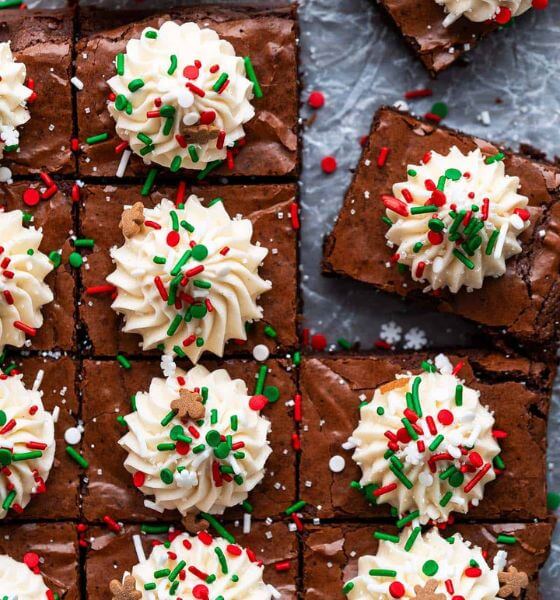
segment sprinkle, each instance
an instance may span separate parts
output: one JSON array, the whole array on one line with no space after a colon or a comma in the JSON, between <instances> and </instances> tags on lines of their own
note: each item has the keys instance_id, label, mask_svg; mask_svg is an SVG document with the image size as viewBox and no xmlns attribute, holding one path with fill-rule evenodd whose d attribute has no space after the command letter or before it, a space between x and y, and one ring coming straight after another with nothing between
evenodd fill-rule
<instances>
[{"instance_id":1,"label":"sprinkle","mask_svg":"<svg viewBox=\"0 0 560 600\"><path fill-rule=\"evenodd\" d=\"M337 168L337 162L335 156L325 156L321 161L321 168L325 174L331 174L335 172Z\"/></svg>"},{"instance_id":2,"label":"sprinkle","mask_svg":"<svg viewBox=\"0 0 560 600\"><path fill-rule=\"evenodd\" d=\"M66 453L80 466L85 469L89 467L89 464L87 460L73 448L70 446L66 446Z\"/></svg>"},{"instance_id":3,"label":"sprinkle","mask_svg":"<svg viewBox=\"0 0 560 600\"><path fill-rule=\"evenodd\" d=\"M407 217L409 214L408 209L406 204L400 200L392 196L388 195L382 195L381 200L386 208L402 216Z\"/></svg>"},{"instance_id":4,"label":"sprinkle","mask_svg":"<svg viewBox=\"0 0 560 600\"><path fill-rule=\"evenodd\" d=\"M213 85L212 88L214 92L220 93L221 90L223 86L224 86L228 79L228 74L224 72L223 72Z\"/></svg>"},{"instance_id":5,"label":"sprinkle","mask_svg":"<svg viewBox=\"0 0 560 600\"><path fill-rule=\"evenodd\" d=\"M86 138L86 143L90 145L92 145L105 141L109 138L109 134L106 132L98 134Z\"/></svg>"},{"instance_id":6,"label":"sprinkle","mask_svg":"<svg viewBox=\"0 0 560 600\"><path fill-rule=\"evenodd\" d=\"M74 268L79 268L81 267L83 263L83 259L81 255L77 252L72 252L69 256L68 263Z\"/></svg>"},{"instance_id":7,"label":"sprinkle","mask_svg":"<svg viewBox=\"0 0 560 600\"><path fill-rule=\"evenodd\" d=\"M124 66L124 61L125 57L123 53L119 53L116 57L116 69L117 73L119 76L123 76L125 71Z\"/></svg>"},{"instance_id":8,"label":"sprinkle","mask_svg":"<svg viewBox=\"0 0 560 600\"><path fill-rule=\"evenodd\" d=\"M388 541L394 543L399 543L399 540L400 542L399 536L386 533L380 531L376 531L375 533L374 531L373 537L378 540Z\"/></svg>"},{"instance_id":9,"label":"sprinkle","mask_svg":"<svg viewBox=\"0 0 560 600\"><path fill-rule=\"evenodd\" d=\"M216 160L208 163L206 167L201 171L199 172L197 176L197 180L202 180L212 171L217 168L221 165L223 161L221 160Z\"/></svg>"},{"instance_id":10,"label":"sprinkle","mask_svg":"<svg viewBox=\"0 0 560 600\"><path fill-rule=\"evenodd\" d=\"M287 516L293 515L292 514L300 511L305 507L307 503L305 501L301 500L297 502L288 507L288 508L284 511Z\"/></svg>"},{"instance_id":11,"label":"sprinkle","mask_svg":"<svg viewBox=\"0 0 560 600\"><path fill-rule=\"evenodd\" d=\"M455 393L455 402L457 406L462 406L463 402L463 385L459 384L456 386Z\"/></svg>"},{"instance_id":12,"label":"sprinkle","mask_svg":"<svg viewBox=\"0 0 560 600\"><path fill-rule=\"evenodd\" d=\"M453 493L450 491L448 491L441 499L439 503L441 507L445 507L448 504L452 497Z\"/></svg>"},{"instance_id":13,"label":"sprinkle","mask_svg":"<svg viewBox=\"0 0 560 600\"><path fill-rule=\"evenodd\" d=\"M406 476L402 471L397 468L392 464L391 464L389 468L393 473L403 484L408 489L412 489L413 485L413 484Z\"/></svg>"},{"instance_id":14,"label":"sprinkle","mask_svg":"<svg viewBox=\"0 0 560 600\"><path fill-rule=\"evenodd\" d=\"M416 519L420 516L420 511L417 510L408 514L408 515L400 519L396 522L396 526L400 529L401 529L406 525Z\"/></svg>"},{"instance_id":15,"label":"sprinkle","mask_svg":"<svg viewBox=\"0 0 560 600\"><path fill-rule=\"evenodd\" d=\"M404 95L405 99L409 100L428 97L432 96L433 93L431 89L424 88L420 89L406 91Z\"/></svg>"},{"instance_id":16,"label":"sprinkle","mask_svg":"<svg viewBox=\"0 0 560 600\"><path fill-rule=\"evenodd\" d=\"M397 576L397 572L393 570L385 569L373 569L369 570L369 575L373 577L393 577L393 578Z\"/></svg>"},{"instance_id":17,"label":"sprinkle","mask_svg":"<svg viewBox=\"0 0 560 600\"><path fill-rule=\"evenodd\" d=\"M84 86L83 82L77 77L75 76L71 78L70 81L78 90L83 90Z\"/></svg>"},{"instance_id":18,"label":"sprinkle","mask_svg":"<svg viewBox=\"0 0 560 600\"><path fill-rule=\"evenodd\" d=\"M37 329L30 326L22 322L23 321L16 320L13 324L15 328L21 331L27 335L31 337L34 337L37 333Z\"/></svg>"},{"instance_id":19,"label":"sprinkle","mask_svg":"<svg viewBox=\"0 0 560 600\"><path fill-rule=\"evenodd\" d=\"M149 171L145 181L141 189L141 196L148 196L150 193L155 181L158 172L156 168L151 168Z\"/></svg>"},{"instance_id":20,"label":"sprinkle","mask_svg":"<svg viewBox=\"0 0 560 600\"><path fill-rule=\"evenodd\" d=\"M225 529L217 519L213 516L205 512L201 512L199 516L205 520L215 529L219 536L227 540L232 544L236 543L235 537Z\"/></svg>"},{"instance_id":21,"label":"sprinkle","mask_svg":"<svg viewBox=\"0 0 560 600\"><path fill-rule=\"evenodd\" d=\"M188 147L188 151L191 159L193 163L197 163L199 160L198 154L195 146L193 145L189 145Z\"/></svg>"},{"instance_id":22,"label":"sprinkle","mask_svg":"<svg viewBox=\"0 0 560 600\"><path fill-rule=\"evenodd\" d=\"M502 544L513 545L517 542L517 538L513 536L503 534L499 534L497 537L496 542Z\"/></svg>"},{"instance_id":23,"label":"sprinkle","mask_svg":"<svg viewBox=\"0 0 560 600\"><path fill-rule=\"evenodd\" d=\"M421 532L421 527L415 527L412 531L405 544L405 551L409 552L412 548L416 540Z\"/></svg>"},{"instance_id":24,"label":"sprinkle","mask_svg":"<svg viewBox=\"0 0 560 600\"><path fill-rule=\"evenodd\" d=\"M127 358L123 355L121 354L117 354L116 359L123 368L127 369L127 370L131 368L131 364Z\"/></svg>"},{"instance_id":25,"label":"sprinkle","mask_svg":"<svg viewBox=\"0 0 560 600\"><path fill-rule=\"evenodd\" d=\"M473 477L463 488L466 493L470 492L484 477L490 469L492 464L486 463Z\"/></svg>"},{"instance_id":26,"label":"sprinkle","mask_svg":"<svg viewBox=\"0 0 560 600\"><path fill-rule=\"evenodd\" d=\"M325 98L323 93L319 91L313 91L309 94L308 101L308 105L314 109L318 109L324 106L325 102Z\"/></svg>"},{"instance_id":27,"label":"sprinkle","mask_svg":"<svg viewBox=\"0 0 560 600\"><path fill-rule=\"evenodd\" d=\"M380 169L384 166L385 166L390 150L389 148L384 146L380 150L377 159L377 165Z\"/></svg>"},{"instance_id":28,"label":"sprinkle","mask_svg":"<svg viewBox=\"0 0 560 600\"><path fill-rule=\"evenodd\" d=\"M475 265L474 264L471 260L460 251L456 248L454 248L452 252L455 257L466 266L470 270L474 269Z\"/></svg>"},{"instance_id":29,"label":"sprinkle","mask_svg":"<svg viewBox=\"0 0 560 600\"><path fill-rule=\"evenodd\" d=\"M263 93L250 58L249 56L245 56L244 61L245 69L249 80L253 83L253 92L256 98L263 98Z\"/></svg>"},{"instance_id":30,"label":"sprinkle","mask_svg":"<svg viewBox=\"0 0 560 600\"><path fill-rule=\"evenodd\" d=\"M128 85L128 89L132 92L134 92L142 88L145 84L143 80L139 78L132 80Z\"/></svg>"}]
</instances>

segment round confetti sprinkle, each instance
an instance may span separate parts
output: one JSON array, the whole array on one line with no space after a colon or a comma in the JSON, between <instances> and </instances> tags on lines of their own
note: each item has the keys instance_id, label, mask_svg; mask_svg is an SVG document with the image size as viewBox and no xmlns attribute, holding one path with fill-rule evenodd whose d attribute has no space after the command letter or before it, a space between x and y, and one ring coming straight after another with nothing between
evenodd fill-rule
<instances>
[{"instance_id":1,"label":"round confetti sprinkle","mask_svg":"<svg viewBox=\"0 0 560 600\"><path fill-rule=\"evenodd\" d=\"M209 592L207 587L202 584L200 584L195 586L192 590L192 594L195 599L200 600L208 600L209 595L208 597Z\"/></svg>"},{"instance_id":2,"label":"round confetti sprinkle","mask_svg":"<svg viewBox=\"0 0 560 600\"><path fill-rule=\"evenodd\" d=\"M171 247L174 247L178 244L180 240L180 236L178 232L171 230L168 234L166 240L167 244Z\"/></svg>"},{"instance_id":3,"label":"round confetti sprinkle","mask_svg":"<svg viewBox=\"0 0 560 600\"><path fill-rule=\"evenodd\" d=\"M146 476L143 472L139 471L133 474L133 483L135 487L139 487L143 486L145 482Z\"/></svg>"},{"instance_id":4,"label":"round confetti sprinkle","mask_svg":"<svg viewBox=\"0 0 560 600\"><path fill-rule=\"evenodd\" d=\"M269 402L270 403L274 403L278 400L280 396L280 392L278 388L277 387L272 385L269 385L264 388L263 393L267 398Z\"/></svg>"},{"instance_id":5,"label":"round confetti sprinkle","mask_svg":"<svg viewBox=\"0 0 560 600\"><path fill-rule=\"evenodd\" d=\"M455 471L449 478L449 483L453 488L457 488L461 486L463 484L464 480L464 476L462 472L460 471Z\"/></svg>"},{"instance_id":6,"label":"round confetti sprinkle","mask_svg":"<svg viewBox=\"0 0 560 600\"><path fill-rule=\"evenodd\" d=\"M40 560L40 558L36 553L32 552L28 552L23 556L23 561L29 569L34 569L38 567Z\"/></svg>"},{"instance_id":7,"label":"round confetti sprinkle","mask_svg":"<svg viewBox=\"0 0 560 600\"><path fill-rule=\"evenodd\" d=\"M40 201L40 194L38 190L33 188L27 188L23 193L23 202L28 206L33 206L37 205Z\"/></svg>"},{"instance_id":8,"label":"round confetti sprinkle","mask_svg":"<svg viewBox=\"0 0 560 600\"><path fill-rule=\"evenodd\" d=\"M549 0L533 0L532 3L533 8L540 10L547 8L549 3Z\"/></svg>"},{"instance_id":9,"label":"round confetti sprinkle","mask_svg":"<svg viewBox=\"0 0 560 600\"><path fill-rule=\"evenodd\" d=\"M270 352L267 346L263 344L257 344L253 349L253 355L254 359L261 362L266 360L269 358Z\"/></svg>"},{"instance_id":10,"label":"round confetti sprinkle","mask_svg":"<svg viewBox=\"0 0 560 600\"><path fill-rule=\"evenodd\" d=\"M263 409L267 405L268 401L267 397L263 395L256 395L251 397L249 402L249 406L252 410L259 411Z\"/></svg>"},{"instance_id":11,"label":"round confetti sprinkle","mask_svg":"<svg viewBox=\"0 0 560 600\"><path fill-rule=\"evenodd\" d=\"M312 336L311 341L311 345L314 350L321 351L325 350L327 343L326 337L322 334L316 334Z\"/></svg>"},{"instance_id":12,"label":"round confetti sprinkle","mask_svg":"<svg viewBox=\"0 0 560 600\"><path fill-rule=\"evenodd\" d=\"M72 267L77 268L81 267L83 263L83 259L81 255L77 252L72 252L69 257L69 263Z\"/></svg>"},{"instance_id":13,"label":"round confetti sprinkle","mask_svg":"<svg viewBox=\"0 0 560 600\"><path fill-rule=\"evenodd\" d=\"M0 448L0 465L4 466L4 467L9 465L10 463L11 465L12 455L10 451L10 450L4 448Z\"/></svg>"},{"instance_id":14,"label":"round confetti sprinkle","mask_svg":"<svg viewBox=\"0 0 560 600\"><path fill-rule=\"evenodd\" d=\"M192 256L195 260L200 261L204 260L208 255L208 251L207 247L201 244L197 244L199 245L195 245L192 249Z\"/></svg>"},{"instance_id":15,"label":"round confetti sprinkle","mask_svg":"<svg viewBox=\"0 0 560 600\"><path fill-rule=\"evenodd\" d=\"M3 183L9 182L12 178L12 171L7 167L0 167L0 182Z\"/></svg>"},{"instance_id":16,"label":"round confetti sprinkle","mask_svg":"<svg viewBox=\"0 0 560 600\"><path fill-rule=\"evenodd\" d=\"M343 471L345 467L345 458L339 455L335 455L330 458L329 463L329 469L335 473L339 473Z\"/></svg>"},{"instance_id":17,"label":"round confetti sprinkle","mask_svg":"<svg viewBox=\"0 0 560 600\"><path fill-rule=\"evenodd\" d=\"M64 434L64 438L67 443L71 445L75 445L79 443L81 439L81 433L77 427L71 427L66 430Z\"/></svg>"},{"instance_id":18,"label":"round confetti sprinkle","mask_svg":"<svg viewBox=\"0 0 560 600\"><path fill-rule=\"evenodd\" d=\"M401 598L403 597L405 593L405 589L403 584L397 581L394 581L389 587L389 591L391 595L391 597L396 598Z\"/></svg>"},{"instance_id":19,"label":"round confetti sprinkle","mask_svg":"<svg viewBox=\"0 0 560 600\"><path fill-rule=\"evenodd\" d=\"M436 102L433 104L430 112L442 118L445 118L448 114L448 107L446 103L439 101L441 102Z\"/></svg>"},{"instance_id":20,"label":"round confetti sprinkle","mask_svg":"<svg viewBox=\"0 0 560 600\"><path fill-rule=\"evenodd\" d=\"M212 447L217 447L221 440L221 436L219 432L216 430L210 430L206 435L205 439L206 439L207 444Z\"/></svg>"},{"instance_id":21,"label":"round confetti sprinkle","mask_svg":"<svg viewBox=\"0 0 560 600\"><path fill-rule=\"evenodd\" d=\"M173 477L174 479L173 472L166 468L160 472L160 477L163 482L169 485L173 482Z\"/></svg>"},{"instance_id":22,"label":"round confetti sprinkle","mask_svg":"<svg viewBox=\"0 0 560 600\"><path fill-rule=\"evenodd\" d=\"M510 9L506 7L500 7L497 13L496 14L495 19L498 24L503 25L507 24L511 19L512 17L512 13Z\"/></svg>"},{"instance_id":23,"label":"round confetti sprinkle","mask_svg":"<svg viewBox=\"0 0 560 600\"><path fill-rule=\"evenodd\" d=\"M324 173L329 174L333 174L337 167L337 162L334 156L325 156L321 161L321 167Z\"/></svg>"},{"instance_id":24,"label":"round confetti sprinkle","mask_svg":"<svg viewBox=\"0 0 560 600\"><path fill-rule=\"evenodd\" d=\"M444 409L439 411L437 417L439 422L443 425L447 426L452 424L454 420L453 413L448 410Z\"/></svg>"},{"instance_id":25,"label":"round confetti sprinkle","mask_svg":"<svg viewBox=\"0 0 560 600\"><path fill-rule=\"evenodd\" d=\"M309 106L314 109L318 109L324 106L325 102L325 98L322 92L318 91L312 91L309 96L308 101Z\"/></svg>"},{"instance_id":26,"label":"round confetti sprinkle","mask_svg":"<svg viewBox=\"0 0 560 600\"><path fill-rule=\"evenodd\" d=\"M433 576L438 572L439 568L439 567L436 561L432 560L427 560L423 565L422 570L424 574L428 577L432 577Z\"/></svg>"},{"instance_id":27,"label":"round confetti sprinkle","mask_svg":"<svg viewBox=\"0 0 560 600\"><path fill-rule=\"evenodd\" d=\"M2 410L0 410L0 426L1 426L5 425L7 421L7 417L6 413Z\"/></svg>"},{"instance_id":28,"label":"round confetti sprinkle","mask_svg":"<svg viewBox=\"0 0 560 600\"><path fill-rule=\"evenodd\" d=\"M469 455L469 460L472 465L478 468L482 466L483 462L483 460L481 456L478 452L472 451Z\"/></svg>"}]
</instances>

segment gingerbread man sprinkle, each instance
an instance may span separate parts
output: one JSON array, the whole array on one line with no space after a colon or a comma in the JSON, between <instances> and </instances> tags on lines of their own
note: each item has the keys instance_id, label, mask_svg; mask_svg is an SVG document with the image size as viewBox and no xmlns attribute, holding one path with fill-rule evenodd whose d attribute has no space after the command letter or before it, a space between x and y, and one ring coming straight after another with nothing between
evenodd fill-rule
<instances>
[{"instance_id":1,"label":"gingerbread man sprinkle","mask_svg":"<svg viewBox=\"0 0 560 600\"><path fill-rule=\"evenodd\" d=\"M141 600L142 596L142 592L135 590L135 578L131 575L129 575L124 578L122 585L118 580L112 580L110 583L110 591L112 595L112 600Z\"/></svg>"},{"instance_id":2,"label":"gingerbread man sprinkle","mask_svg":"<svg viewBox=\"0 0 560 600\"><path fill-rule=\"evenodd\" d=\"M171 409L177 412L177 416L182 419L189 418L196 421L203 418L205 414L205 409L203 404L201 394L184 389L180 389L180 397L171 403Z\"/></svg>"},{"instance_id":3,"label":"gingerbread man sprinkle","mask_svg":"<svg viewBox=\"0 0 560 600\"><path fill-rule=\"evenodd\" d=\"M144 222L144 205L140 202L136 202L131 208L124 210L121 217L120 226L121 229L125 238L129 238L140 232Z\"/></svg>"},{"instance_id":4,"label":"gingerbread man sprinkle","mask_svg":"<svg viewBox=\"0 0 560 600\"><path fill-rule=\"evenodd\" d=\"M498 593L498 597L505 598L512 596L516 598L520 596L522 591L528 587L528 577L526 573L518 571L516 567L510 566L507 571L500 572L498 575L500 584L503 584Z\"/></svg>"}]
</instances>

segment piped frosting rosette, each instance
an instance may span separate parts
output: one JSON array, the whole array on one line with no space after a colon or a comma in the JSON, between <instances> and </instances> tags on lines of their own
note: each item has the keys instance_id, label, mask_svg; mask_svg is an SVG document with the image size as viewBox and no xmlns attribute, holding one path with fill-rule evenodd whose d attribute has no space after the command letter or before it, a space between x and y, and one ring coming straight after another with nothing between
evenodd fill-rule
<instances>
[{"instance_id":1,"label":"piped frosting rosette","mask_svg":"<svg viewBox=\"0 0 560 600\"><path fill-rule=\"evenodd\" d=\"M505 174L504 155L500 153L485 158L479 149L464 154L454 145L446 156L429 151L418 165L409 165L407 181L396 183L393 187L393 196L383 195L382 200L387 210L386 215L391 222L386 237L388 245L395 250L391 262L408 266L413 280L428 283L424 291L438 290L447 287L455 294L464 286L469 290L482 288L484 277L498 277L506 273L506 260L522 251L518 237L529 225L528 197L518 193L520 185L519 178Z\"/></svg>"},{"instance_id":2,"label":"piped frosting rosette","mask_svg":"<svg viewBox=\"0 0 560 600\"><path fill-rule=\"evenodd\" d=\"M251 102L254 82L247 78L248 73L254 80L254 72L249 58L236 57L234 47L211 29L202 29L194 23L178 24L170 21L164 23L160 29L146 28L138 39L132 39L127 43L126 52L115 57L117 74L108 81L115 98L108 103L109 110L116 122L116 133L130 145L131 150L148 162L153 162L177 171L182 168L201 169L226 158L227 150L245 135L243 125L255 115Z\"/></svg>"},{"instance_id":3,"label":"piped frosting rosette","mask_svg":"<svg viewBox=\"0 0 560 600\"><path fill-rule=\"evenodd\" d=\"M118 443L128 452L124 465L132 475L135 484L145 495L154 496L155 502L147 504L156 510L179 510L183 515L197 511L220 514L227 508L243 502L251 491L263 478L267 459L271 452L267 439L270 429L270 422L258 412L267 404L265 396L248 396L246 384L241 380L232 380L224 369L211 372L199 365L185 373L165 379L153 378L148 393L138 393L135 398L136 410L125 417L129 430Z\"/></svg>"},{"instance_id":4,"label":"piped frosting rosette","mask_svg":"<svg viewBox=\"0 0 560 600\"><path fill-rule=\"evenodd\" d=\"M247 340L246 322L262 319L262 310L257 304L258 297L272 286L258 275L258 269L268 252L265 248L251 244L252 224L248 219L231 219L218 198L206 208L196 196L190 196L183 208L165 199L153 209L145 209L139 203L133 207L138 217L137 223L126 221L132 214L126 210L123 219L124 245L110 251L117 268L106 280L117 288L117 296L112 305L113 309L124 315L124 331L141 335L143 339L142 348L146 350L158 347L197 362L202 352L206 350L222 357L225 343L230 339Z\"/></svg>"},{"instance_id":5,"label":"piped frosting rosette","mask_svg":"<svg viewBox=\"0 0 560 600\"><path fill-rule=\"evenodd\" d=\"M11 508L20 514L30 501L32 496L46 491L45 482L53 465L55 449L54 426L53 416L44 409L40 391L33 389L29 390L24 386L21 374L8 377L0 376L0 464L3 468L0 474L0 494L1 502L0 518L5 518Z\"/></svg>"},{"instance_id":6,"label":"piped frosting rosette","mask_svg":"<svg viewBox=\"0 0 560 600\"><path fill-rule=\"evenodd\" d=\"M482 22L491 20L495 20L502 24L507 23L511 18L519 16L529 10L534 3L533 0L435 0L439 5L443 6L448 15L444 21L444 26L449 26L459 18L463 16L474 22Z\"/></svg>"},{"instance_id":7,"label":"piped frosting rosette","mask_svg":"<svg viewBox=\"0 0 560 600\"><path fill-rule=\"evenodd\" d=\"M480 548L463 539L458 533L445 540L435 528L422 535L418 526L410 531L403 532L397 541L390 534L387 540L381 539L376 556L368 555L360 557L358 564L358 576L346 583L343 589L349 600L391 600L398 598L405 600L419 599L442 600L496 600L510 596L501 594L500 579L500 575L505 565L506 553L500 550L494 560L493 568L489 567Z\"/></svg>"},{"instance_id":8,"label":"piped frosting rosette","mask_svg":"<svg viewBox=\"0 0 560 600\"><path fill-rule=\"evenodd\" d=\"M480 393L466 385L446 367L438 373L433 364L427 362L422 365L428 370L416 375L407 372L377 389L371 401L360 408L360 422L348 441L355 446L353 458L362 470L361 489L372 503L390 503L405 521L416 520L423 524L429 521L446 522L451 512L468 513L470 503L477 505L482 499L485 485L497 477L493 462L500 453L500 449L493 435L494 417L481 402Z\"/></svg>"},{"instance_id":9,"label":"piped frosting rosette","mask_svg":"<svg viewBox=\"0 0 560 600\"><path fill-rule=\"evenodd\" d=\"M170 598L195 599L250 600L270 600L279 596L275 589L263 581L263 566L252 551L219 537L212 537L208 532L200 532L196 537L185 533L175 536L169 544L154 546L149 557L134 566L131 574L125 573L121 582L115 581L111 582L111 590L114 598L119 598L118 593L138 591L140 600L166 600Z\"/></svg>"},{"instance_id":10,"label":"piped frosting rosette","mask_svg":"<svg viewBox=\"0 0 560 600\"><path fill-rule=\"evenodd\" d=\"M25 85L26 75L26 68L24 64L15 61L9 42L1 42L0 47L0 159L7 152L15 151L19 145L19 133L17 128L27 122L30 116L27 106L27 102L33 94L33 90Z\"/></svg>"},{"instance_id":11,"label":"piped frosting rosette","mask_svg":"<svg viewBox=\"0 0 560 600\"><path fill-rule=\"evenodd\" d=\"M0 555L0 591L2 599L15 600L48 600L55 597L46 586L40 573L31 571L27 565L14 559L7 555Z\"/></svg>"},{"instance_id":12,"label":"piped frosting rosette","mask_svg":"<svg viewBox=\"0 0 560 600\"><path fill-rule=\"evenodd\" d=\"M41 230L31 226L23 227L23 213L18 210L0 213L0 352L8 344L18 347L23 345L27 335L33 337L43 322L41 307L53 300L53 294L44 279L53 268L51 261L39 249L43 236Z\"/></svg>"}]
</instances>

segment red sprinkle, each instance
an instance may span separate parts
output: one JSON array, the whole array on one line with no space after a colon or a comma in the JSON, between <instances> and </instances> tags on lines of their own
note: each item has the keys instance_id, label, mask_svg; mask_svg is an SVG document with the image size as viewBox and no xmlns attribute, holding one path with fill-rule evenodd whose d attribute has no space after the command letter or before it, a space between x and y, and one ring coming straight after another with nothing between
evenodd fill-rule
<instances>
[{"instance_id":1,"label":"red sprinkle","mask_svg":"<svg viewBox=\"0 0 560 600\"><path fill-rule=\"evenodd\" d=\"M438 413L437 417L439 422L443 425L447 426L452 424L454 420L453 414L449 410L443 409L438 412Z\"/></svg>"},{"instance_id":2,"label":"red sprinkle","mask_svg":"<svg viewBox=\"0 0 560 600\"><path fill-rule=\"evenodd\" d=\"M79 202L80 198L80 187L76 182L72 187L71 194L71 198L73 202Z\"/></svg>"},{"instance_id":3,"label":"red sprinkle","mask_svg":"<svg viewBox=\"0 0 560 600\"><path fill-rule=\"evenodd\" d=\"M255 411L259 411L263 409L268 403L268 398L263 395L255 395L250 398L249 403L250 408Z\"/></svg>"},{"instance_id":4,"label":"red sprinkle","mask_svg":"<svg viewBox=\"0 0 560 600\"><path fill-rule=\"evenodd\" d=\"M286 560L275 564L275 567L276 571L281 572L288 571L290 568L290 561Z\"/></svg>"},{"instance_id":5,"label":"red sprinkle","mask_svg":"<svg viewBox=\"0 0 560 600\"><path fill-rule=\"evenodd\" d=\"M405 92L404 97L409 100L428 97L432 96L433 93L431 89L425 88L420 89L412 90Z\"/></svg>"},{"instance_id":6,"label":"red sprinkle","mask_svg":"<svg viewBox=\"0 0 560 600\"><path fill-rule=\"evenodd\" d=\"M302 418L302 398L301 394L295 394L294 401L294 420L297 422L301 422Z\"/></svg>"},{"instance_id":7,"label":"red sprinkle","mask_svg":"<svg viewBox=\"0 0 560 600\"><path fill-rule=\"evenodd\" d=\"M308 101L309 106L314 109L318 109L324 106L325 102L325 98L323 93L319 91L312 91L309 96Z\"/></svg>"},{"instance_id":8,"label":"red sprinkle","mask_svg":"<svg viewBox=\"0 0 560 600\"><path fill-rule=\"evenodd\" d=\"M49 187L48 187L46 191L41 194L41 199L49 199L58 191L58 187L54 184Z\"/></svg>"},{"instance_id":9,"label":"red sprinkle","mask_svg":"<svg viewBox=\"0 0 560 600\"><path fill-rule=\"evenodd\" d=\"M462 360L457 363L452 372L452 375L457 375L462 369L465 363Z\"/></svg>"},{"instance_id":10,"label":"red sprinkle","mask_svg":"<svg viewBox=\"0 0 560 600\"><path fill-rule=\"evenodd\" d=\"M33 337L37 334L37 329L30 326L20 321L16 320L13 324L15 328L23 332L27 335Z\"/></svg>"},{"instance_id":11,"label":"red sprinkle","mask_svg":"<svg viewBox=\"0 0 560 600\"><path fill-rule=\"evenodd\" d=\"M116 533L120 533L121 529L121 526L114 520L110 517L110 516L106 515L103 518L103 520L107 525L110 530Z\"/></svg>"},{"instance_id":12,"label":"red sprinkle","mask_svg":"<svg viewBox=\"0 0 560 600\"><path fill-rule=\"evenodd\" d=\"M375 497L379 497L396 489L397 489L397 485L396 483L392 483L385 486L377 488L373 493Z\"/></svg>"},{"instance_id":13,"label":"red sprinkle","mask_svg":"<svg viewBox=\"0 0 560 600\"><path fill-rule=\"evenodd\" d=\"M34 206L38 204L41 198L39 191L33 188L27 188L23 193L23 201L26 205L30 206Z\"/></svg>"},{"instance_id":14,"label":"red sprinkle","mask_svg":"<svg viewBox=\"0 0 560 600\"><path fill-rule=\"evenodd\" d=\"M219 135L218 133L217 141L216 145L217 149L222 149L224 145L226 134L225 130L220 130Z\"/></svg>"},{"instance_id":15,"label":"red sprinkle","mask_svg":"<svg viewBox=\"0 0 560 600\"><path fill-rule=\"evenodd\" d=\"M382 168L386 163L387 158L389 154L390 150L388 147L382 147L380 150L377 160L377 167Z\"/></svg>"},{"instance_id":16,"label":"red sprinkle","mask_svg":"<svg viewBox=\"0 0 560 600\"><path fill-rule=\"evenodd\" d=\"M120 154L126 149L130 146L129 145L128 142L124 141L120 143L115 147L115 153Z\"/></svg>"},{"instance_id":17,"label":"red sprinkle","mask_svg":"<svg viewBox=\"0 0 560 600\"><path fill-rule=\"evenodd\" d=\"M211 110L207 111L204 111L200 113L200 123L204 125L208 125L214 122L216 115L215 111Z\"/></svg>"},{"instance_id":18,"label":"red sprinkle","mask_svg":"<svg viewBox=\"0 0 560 600\"><path fill-rule=\"evenodd\" d=\"M498 24L503 25L507 24L512 18L512 13L510 9L506 7L500 7L497 13L496 12L495 20Z\"/></svg>"},{"instance_id":19,"label":"red sprinkle","mask_svg":"<svg viewBox=\"0 0 560 600\"><path fill-rule=\"evenodd\" d=\"M532 5L534 9L541 10L547 8L549 3L549 0L532 0Z\"/></svg>"},{"instance_id":20,"label":"red sprinkle","mask_svg":"<svg viewBox=\"0 0 560 600\"><path fill-rule=\"evenodd\" d=\"M408 209L405 203L398 199L392 196L385 194L381 196L381 200L386 208L393 211L400 215L405 217L409 215Z\"/></svg>"},{"instance_id":21,"label":"red sprinkle","mask_svg":"<svg viewBox=\"0 0 560 600\"><path fill-rule=\"evenodd\" d=\"M28 552L24 555L23 560L23 562L32 570L38 567L40 560L40 556L33 552Z\"/></svg>"},{"instance_id":22,"label":"red sprinkle","mask_svg":"<svg viewBox=\"0 0 560 600\"><path fill-rule=\"evenodd\" d=\"M395 598L401 598L403 597L405 593L405 589L403 584L397 581L394 581L389 587L389 591L392 597Z\"/></svg>"},{"instance_id":23,"label":"red sprinkle","mask_svg":"<svg viewBox=\"0 0 560 600\"><path fill-rule=\"evenodd\" d=\"M178 232L173 230L168 233L166 240L168 246L173 247L177 246L180 240L180 236Z\"/></svg>"},{"instance_id":24,"label":"red sprinkle","mask_svg":"<svg viewBox=\"0 0 560 600\"><path fill-rule=\"evenodd\" d=\"M138 471L134 473L133 478L133 484L138 488L143 486L145 482L146 477L145 473L141 472L142 471Z\"/></svg>"},{"instance_id":25,"label":"red sprinkle","mask_svg":"<svg viewBox=\"0 0 560 600\"><path fill-rule=\"evenodd\" d=\"M292 202L290 206L290 216L293 229L298 230L299 230L300 226L299 213L299 208L297 203L296 202Z\"/></svg>"},{"instance_id":26,"label":"red sprinkle","mask_svg":"<svg viewBox=\"0 0 560 600\"><path fill-rule=\"evenodd\" d=\"M327 341L326 337L322 334L314 334L311 338L311 347L315 350L320 351L324 351L327 345Z\"/></svg>"},{"instance_id":27,"label":"red sprinkle","mask_svg":"<svg viewBox=\"0 0 560 600\"><path fill-rule=\"evenodd\" d=\"M337 162L335 156L325 156L321 161L321 168L325 174L331 174L335 172L337 168Z\"/></svg>"},{"instance_id":28,"label":"red sprinkle","mask_svg":"<svg viewBox=\"0 0 560 600\"><path fill-rule=\"evenodd\" d=\"M91 286L85 289L87 295L96 295L108 293L112 293L116 291L116 286L109 284L104 284L106 285Z\"/></svg>"}]
</instances>

